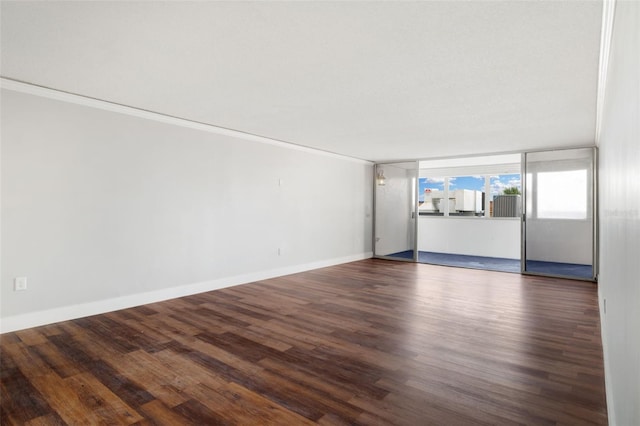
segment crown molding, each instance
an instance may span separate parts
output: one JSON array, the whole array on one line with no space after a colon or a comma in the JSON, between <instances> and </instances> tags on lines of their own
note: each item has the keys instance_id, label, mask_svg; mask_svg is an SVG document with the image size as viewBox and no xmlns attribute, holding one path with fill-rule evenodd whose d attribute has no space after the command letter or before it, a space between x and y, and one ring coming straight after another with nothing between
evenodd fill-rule
<instances>
[{"instance_id":1,"label":"crown molding","mask_svg":"<svg viewBox=\"0 0 640 426\"><path fill-rule=\"evenodd\" d=\"M303 146L292 143L254 134L169 115L94 98L73 93L59 90L0 76L0 87L4 89L89 107L123 114L154 121L216 134L298 151L369 165L374 164L370 161Z\"/></svg>"},{"instance_id":2,"label":"crown molding","mask_svg":"<svg viewBox=\"0 0 640 426\"><path fill-rule=\"evenodd\" d=\"M600 51L598 77L596 108L596 122L595 139L596 145L599 145L602 124L608 69L612 39L616 0L603 0L602 24L601 31Z\"/></svg>"}]
</instances>

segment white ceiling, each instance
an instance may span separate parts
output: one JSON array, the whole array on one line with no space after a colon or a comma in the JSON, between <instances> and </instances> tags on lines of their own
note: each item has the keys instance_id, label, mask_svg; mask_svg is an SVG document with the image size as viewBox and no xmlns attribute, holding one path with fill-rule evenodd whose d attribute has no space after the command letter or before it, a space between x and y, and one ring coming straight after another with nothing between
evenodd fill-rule
<instances>
[{"instance_id":1,"label":"white ceiling","mask_svg":"<svg viewBox=\"0 0 640 426\"><path fill-rule=\"evenodd\" d=\"M513 151L564 146L594 145L595 121L602 2L593 1L292 2L2 2L1 32L2 40L1 73L4 77L354 157L377 161Z\"/></svg>"}]
</instances>

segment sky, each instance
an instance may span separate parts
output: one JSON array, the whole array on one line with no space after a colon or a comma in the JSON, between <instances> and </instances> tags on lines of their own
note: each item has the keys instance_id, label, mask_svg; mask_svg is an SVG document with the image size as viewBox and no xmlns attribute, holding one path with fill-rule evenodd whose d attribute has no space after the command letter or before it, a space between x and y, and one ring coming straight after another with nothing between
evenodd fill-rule
<instances>
[{"instance_id":1,"label":"sky","mask_svg":"<svg viewBox=\"0 0 640 426\"><path fill-rule=\"evenodd\" d=\"M516 187L521 190L521 181L520 174L502 174L504 175L491 176L490 180L491 184L491 197L502 194L504 189L511 187ZM484 176L460 176L458 177L449 177L449 190L462 189L469 189L484 192L485 182ZM440 178L419 178L419 200L423 202L425 189L429 188L433 190L444 190L444 177Z\"/></svg>"}]
</instances>

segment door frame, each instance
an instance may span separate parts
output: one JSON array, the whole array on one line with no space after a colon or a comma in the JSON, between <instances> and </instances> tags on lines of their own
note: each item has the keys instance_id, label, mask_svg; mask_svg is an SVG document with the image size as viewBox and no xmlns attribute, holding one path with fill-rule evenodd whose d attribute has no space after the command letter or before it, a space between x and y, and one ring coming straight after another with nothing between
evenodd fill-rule
<instances>
[{"instance_id":1,"label":"door frame","mask_svg":"<svg viewBox=\"0 0 640 426\"><path fill-rule=\"evenodd\" d=\"M418 226L418 184L419 160L411 160L407 161L401 161L374 163L373 174L373 220L372 245L374 258L414 263L418 263L418 243L417 239L418 231L417 224ZM412 178L415 180L413 197L414 201L410 218L413 222L412 230L413 250L413 259L395 257L387 255L381 255L376 253L376 245L378 237L376 233L378 202L377 196L378 178L378 168L382 168L386 166L397 164L405 164L408 163L415 163L414 171L416 175Z\"/></svg>"},{"instance_id":2,"label":"door frame","mask_svg":"<svg viewBox=\"0 0 640 426\"><path fill-rule=\"evenodd\" d=\"M521 274L526 275L562 278L593 282L597 282L599 267L599 254L598 245L599 229L598 225L599 219L598 213L599 209L598 204L598 150L596 146L588 146L586 147L577 147L526 151L522 152L521 168L522 204L521 229ZM530 190L527 184L527 154L560 151L580 150L583 149L591 149L591 203L591 219L592 237L591 241L592 261L592 277L588 278L555 274L531 271L526 269L527 255L527 247L526 222L528 191Z\"/></svg>"}]
</instances>

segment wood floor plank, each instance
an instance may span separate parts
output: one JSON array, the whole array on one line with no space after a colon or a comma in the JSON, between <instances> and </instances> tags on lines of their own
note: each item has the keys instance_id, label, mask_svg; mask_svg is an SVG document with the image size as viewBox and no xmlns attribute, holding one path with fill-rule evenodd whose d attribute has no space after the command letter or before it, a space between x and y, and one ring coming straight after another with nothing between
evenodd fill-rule
<instances>
[{"instance_id":1,"label":"wood floor plank","mask_svg":"<svg viewBox=\"0 0 640 426\"><path fill-rule=\"evenodd\" d=\"M84 392L78 393L75 389L54 373L44 375L40 375L30 378L34 386L43 396L47 401L50 407L68 424L99 424L104 422L91 406L84 403L87 396Z\"/></svg>"},{"instance_id":2,"label":"wood floor plank","mask_svg":"<svg viewBox=\"0 0 640 426\"><path fill-rule=\"evenodd\" d=\"M25 423L24 422L25 426L65 426L67 425L57 413L53 412L44 416L38 417L29 421Z\"/></svg>"},{"instance_id":3,"label":"wood floor plank","mask_svg":"<svg viewBox=\"0 0 640 426\"><path fill-rule=\"evenodd\" d=\"M95 376L88 372L79 374L64 379L68 386L76 392L83 404L99 417L102 422L109 424L132 424L143 419L138 412L128 405L120 398L100 382Z\"/></svg>"},{"instance_id":4,"label":"wood floor plank","mask_svg":"<svg viewBox=\"0 0 640 426\"><path fill-rule=\"evenodd\" d=\"M230 418L227 418L211 410L200 402L194 399L190 399L172 408L176 413L189 420L190 424L223 426L236 424L234 420Z\"/></svg>"},{"instance_id":5,"label":"wood floor plank","mask_svg":"<svg viewBox=\"0 0 640 426\"><path fill-rule=\"evenodd\" d=\"M45 343L31 346L31 350L38 354L38 356L46 362L60 377L65 378L82 372L87 369L81 364L74 362L74 359L70 358L60 351L56 345L48 341Z\"/></svg>"},{"instance_id":6,"label":"wood floor plank","mask_svg":"<svg viewBox=\"0 0 640 426\"><path fill-rule=\"evenodd\" d=\"M225 419L239 425L251 424L255 423L256 419L260 419L260 425L312 425L311 421L282 407L276 403L244 387L232 382L222 388L212 389L204 385L199 385L189 391L198 401L215 411L224 414Z\"/></svg>"},{"instance_id":7,"label":"wood floor plank","mask_svg":"<svg viewBox=\"0 0 640 426\"><path fill-rule=\"evenodd\" d=\"M22 342L26 345L30 346L45 343L47 342L47 338L42 329L27 329L25 330L17 331L16 334Z\"/></svg>"},{"instance_id":8,"label":"wood floor plank","mask_svg":"<svg viewBox=\"0 0 640 426\"><path fill-rule=\"evenodd\" d=\"M186 401L190 398L182 392L186 386L184 379L160 362L157 358L141 350L121 356L117 361L110 365L117 370L128 379L135 383L142 384L146 391L169 406L173 407Z\"/></svg>"},{"instance_id":9,"label":"wood floor plank","mask_svg":"<svg viewBox=\"0 0 640 426\"><path fill-rule=\"evenodd\" d=\"M50 374L52 372L51 368L41 356L31 348L20 343L15 344L9 344L1 346L2 351L1 356L2 362L1 366L2 370L2 381L11 376L4 372L5 368L16 367L19 372L30 380L34 376Z\"/></svg>"},{"instance_id":10,"label":"wood floor plank","mask_svg":"<svg viewBox=\"0 0 640 426\"><path fill-rule=\"evenodd\" d=\"M22 373L18 368L3 368L3 372L0 387L0 424L22 424L34 419L47 415L52 411L48 404L39 391L34 387L32 382L26 377ZM6 358L3 358L4 365Z\"/></svg>"},{"instance_id":11,"label":"wood floor plank","mask_svg":"<svg viewBox=\"0 0 640 426\"><path fill-rule=\"evenodd\" d=\"M162 401L154 399L140 406L139 410L151 424L164 425L180 425L189 423L189 419L184 417L176 411L172 410L172 408L165 405Z\"/></svg>"},{"instance_id":12,"label":"wood floor plank","mask_svg":"<svg viewBox=\"0 0 640 426\"><path fill-rule=\"evenodd\" d=\"M109 424L162 425L190 424L341 425L398 425L567 424L606 425L607 415L597 289L593 283L368 259L81 319L0 335L0 424L5 425Z\"/></svg>"},{"instance_id":13,"label":"wood floor plank","mask_svg":"<svg viewBox=\"0 0 640 426\"><path fill-rule=\"evenodd\" d=\"M117 369L108 364L102 360L97 360L92 365L91 372L100 382L114 393L126 404L134 408L155 400L155 397L146 390L145 383L135 383L129 379Z\"/></svg>"}]
</instances>

